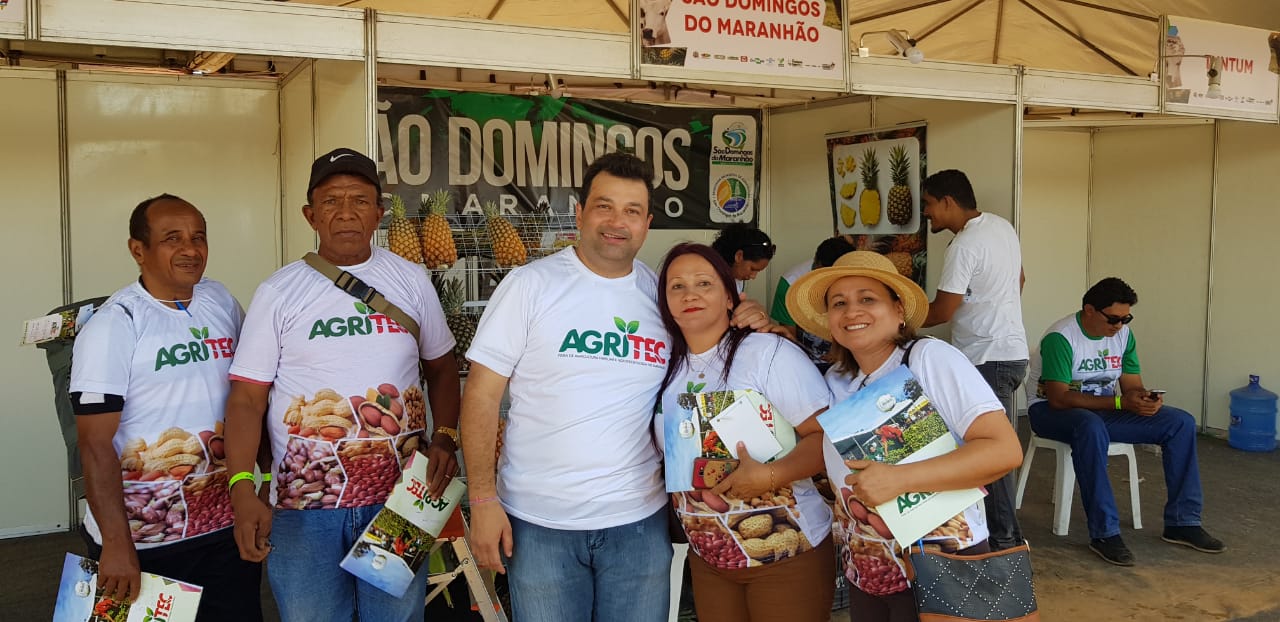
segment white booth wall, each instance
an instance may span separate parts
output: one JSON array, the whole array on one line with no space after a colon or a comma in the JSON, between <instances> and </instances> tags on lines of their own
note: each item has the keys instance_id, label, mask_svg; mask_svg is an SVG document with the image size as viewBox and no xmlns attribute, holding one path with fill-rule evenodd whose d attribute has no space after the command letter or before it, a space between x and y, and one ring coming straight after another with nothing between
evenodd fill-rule
<instances>
[{"instance_id":1,"label":"white booth wall","mask_svg":"<svg viewBox=\"0 0 1280 622\"><path fill-rule=\"evenodd\" d=\"M54 71L0 68L0 92L5 93L5 114L0 115L0 144L11 156L0 170L0 185L5 195L0 207L5 223L6 243L0 246L0 262L14 272L15 287L7 297L11 302L0 306L0 326L5 327L8 347L0 349L0 390L6 398L4 434L0 434L0 467L6 475L2 488L6 502L0 506L0 538L33 530L47 531L67 527L66 456L52 402L53 392L44 352L33 347L16 347L22 321L62 304L62 261L60 247L59 163L57 89Z\"/></svg>"},{"instance_id":2,"label":"white booth wall","mask_svg":"<svg viewBox=\"0 0 1280 622\"><path fill-rule=\"evenodd\" d=\"M1229 391L1247 383L1249 374L1261 374L1263 385L1280 394L1280 358L1276 354L1278 346L1276 312L1280 307L1280 270L1276 270L1271 252L1276 246L1276 233L1280 228L1280 126L1227 121L1219 123L1218 163L1216 185L1217 199L1212 260L1208 370L1206 387L1206 422L1209 427L1224 429L1228 426Z\"/></svg>"},{"instance_id":3,"label":"white booth wall","mask_svg":"<svg viewBox=\"0 0 1280 622\"><path fill-rule=\"evenodd\" d=\"M70 271L73 300L109 294L138 276L126 247L128 214L141 199L164 192L180 195L201 209L209 223L210 253L206 275L225 283L246 308L258 283L281 265L314 248L314 236L301 214L310 163L315 154L341 145L366 150L363 63L346 61L319 61L305 66L305 76L293 90L282 90L276 81L187 77L164 77L98 72L67 71L66 84L67 181L70 211ZM15 335L22 322L62 303L63 258L60 246L58 89L55 70L0 69L0 90L6 94L6 115L0 115L0 145L22 155L0 170L10 242L2 252L7 264L22 270L22 294L2 310L0 320ZM52 385L43 352L30 346L0 352L0 389L9 399L8 433L0 437L0 471L23 474L6 480L6 497L22 501L0 505L0 538L68 528L66 457L54 408Z\"/></svg>"}]
</instances>

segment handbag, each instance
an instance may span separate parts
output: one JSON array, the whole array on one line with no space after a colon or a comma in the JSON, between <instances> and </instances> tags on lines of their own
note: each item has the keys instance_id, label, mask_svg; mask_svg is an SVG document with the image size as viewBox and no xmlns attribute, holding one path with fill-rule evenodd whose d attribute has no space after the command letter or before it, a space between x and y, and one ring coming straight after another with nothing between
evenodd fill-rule
<instances>
[{"instance_id":1,"label":"handbag","mask_svg":"<svg viewBox=\"0 0 1280 622\"><path fill-rule=\"evenodd\" d=\"M934 622L968 620L1036 622L1040 620L1034 589L1029 549L1027 544L999 551L966 556L925 549L921 541L907 549L907 575L910 580L921 622Z\"/></svg>"}]
</instances>

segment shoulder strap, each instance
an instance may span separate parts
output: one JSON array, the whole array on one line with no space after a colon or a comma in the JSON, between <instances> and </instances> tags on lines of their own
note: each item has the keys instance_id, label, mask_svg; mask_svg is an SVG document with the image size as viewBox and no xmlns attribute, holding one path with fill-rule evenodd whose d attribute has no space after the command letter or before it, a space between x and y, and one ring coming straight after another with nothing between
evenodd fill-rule
<instances>
[{"instance_id":1,"label":"shoulder strap","mask_svg":"<svg viewBox=\"0 0 1280 622\"><path fill-rule=\"evenodd\" d=\"M904 353L901 364L909 367L909 364L911 352L915 345L923 338L917 337L906 344L904 348Z\"/></svg>"},{"instance_id":2,"label":"shoulder strap","mask_svg":"<svg viewBox=\"0 0 1280 622\"><path fill-rule=\"evenodd\" d=\"M303 256L304 262L330 280L335 286L356 298L376 311L389 317L407 330L416 341L420 341L420 328L417 322L402 310L389 301L379 292L354 275L339 268L314 252L310 252Z\"/></svg>"}]
</instances>

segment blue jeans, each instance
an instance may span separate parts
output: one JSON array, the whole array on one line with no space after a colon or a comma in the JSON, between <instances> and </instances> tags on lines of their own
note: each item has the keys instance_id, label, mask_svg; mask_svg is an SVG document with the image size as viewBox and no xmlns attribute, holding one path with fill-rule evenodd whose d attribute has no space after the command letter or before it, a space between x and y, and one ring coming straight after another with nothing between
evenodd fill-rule
<instances>
[{"instance_id":1,"label":"blue jeans","mask_svg":"<svg viewBox=\"0 0 1280 622\"><path fill-rule=\"evenodd\" d=\"M1196 424L1190 413L1165 405L1154 416L1142 416L1126 411L1096 411L1085 409L1052 409L1046 401L1029 406L1029 416L1032 429L1038 436L1070 444L1091 539L1106 538L1120 534L1120 524L1117 507L1106 469L1108 443L1160 444L1168 496L1164 511L1164 526L1200 526L1203 501L1196 451Z\"/></svg>"},{"instance_id":2,"label":"blue jeans","mask_svg":"<svg viewBox=\"0 0 1280 622\"><path fill-rule=\"evenodd\" d=\"M649 517L633 523L597 530L560 530L543 527L510 516L513 539L513 556L506 561L514 621L520 622L665 622L668 617L672 550L667 522L667 511L665 507Z\"/></svg>"},{"instance_id":3,"label":"blue jeans","mask_svg":"<svg viewBox=\"0 0 1280 622\"><path fill-rule=\"evenodd\" d=\"M339 563L383 505L379 504L360 508L301 510L278 510L274 512L270 539L274 547L267 560L267 574L283 622L352 622L354 612L356 622L384 622L421 621L424 617L427 571L420 571L403 597L396 598L340 568Z\"/></svg>"},{"instance_id":4,"label":"blue jeans","mask_svg":"<svg viewBox=\"0 0 1280 622\"><path fill-rule=\"evenodd\" d=\"M987 486L988 494L984 499L984 506L990 531L989 542L992 550L1001 550L1021 545L1024 539L1016 516L1015 495L1017 473L1015 469ZM1013 361L989 361L977 366L978 370L999 399L1015 432L1017 431L1017 413L1014 402L1014 394L1022 383L1028 367L1028 360Z\"/></svg>"}]
</instances>

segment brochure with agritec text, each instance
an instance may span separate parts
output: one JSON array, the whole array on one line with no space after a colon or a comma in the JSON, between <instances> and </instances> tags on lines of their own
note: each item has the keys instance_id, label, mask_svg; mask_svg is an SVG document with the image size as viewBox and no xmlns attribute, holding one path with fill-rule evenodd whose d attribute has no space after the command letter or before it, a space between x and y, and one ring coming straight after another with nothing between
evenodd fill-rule
<instances>
[{"instance_id":1,"label":"brochure with agritec text","mask_svg":"<svg viewBox=\"0 0 1280 622\"><path fill-rule=\"evenodd\" d=\"M954 436L910 369L902 365L819 415L818 419L835 451L824 451L827 473L846 516L868 525L883 538L892 537L902 548L913 543L947 523L984 497L984 491L978 488L939 492L909 492L869 510L857 500L844 479L853 472L845 465L845 460L871 460L891 464L905 464L924 460L954 451L957 447Z\"/></svg>"},{"instance_id":2,"label":"brochure with agritec text","mask_svg":"<svg viewBox=\"0 0 1280 622\"><path fill-rule=\"evenodd\" d=\"M744 440L753 459L764 462L784 456L796 445L796 435L792 426L785 418L775 413L773 405L760 393L752 389L700 392L704 385L689 383L687 392L678 394L676 411L663 414L665 476L667 492L679 492L710 488L729 474L736 463L736 440ZM730 436L735 451L730 451L729 440L721 436L722 432ZM753 415L759 421L751 421L747 415ZM727 415L725 422L716 420Z\"/></svg>"},{"instance_id":3,"label":"brochure with agritec text","mask_svg":"<svg viewBox=\"0 0 1280 622\"><path fill-rule=\"evenodd\" d=\"M404 595L418 571L429 557L433 544L465 493L467 484L458 479L452 479L439 499L432 500L428 495L427 474L428 458L416 451L406 465L400 479L392 490L384 507L374 518L339 565L344 569L381 590L397 597Z\"/></svg>"},{"instance_id":4,"label":"brochure with agritec text","mask_svg":"<svg viewBox=\"0 0 1280 622\"><path fill-rule=\"evenodd\" d=\"M99 562L67 552L52 622L194 622L202 592L201 587L149 573L142 573L139 595L133 603L127 603L104 595L97 583Z\"/></svg>"}]
</instances>

